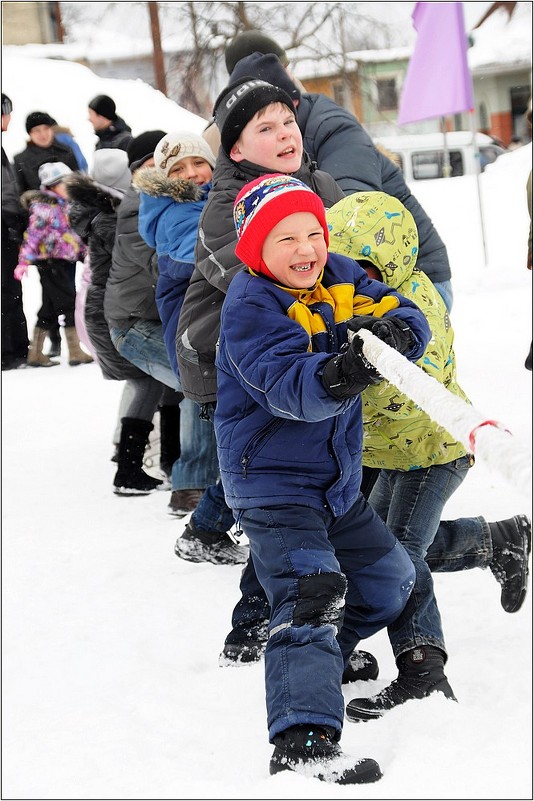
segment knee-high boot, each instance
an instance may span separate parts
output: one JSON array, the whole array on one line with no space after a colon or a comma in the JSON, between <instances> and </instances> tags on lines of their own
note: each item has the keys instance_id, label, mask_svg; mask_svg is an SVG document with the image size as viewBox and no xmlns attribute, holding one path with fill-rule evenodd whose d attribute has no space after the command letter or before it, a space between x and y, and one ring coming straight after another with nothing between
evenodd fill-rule
<instances>
[{"instance_id":1,"label":"knee-high boot","mask_svg":"<svg viewBox=\"0 0 534 801\"><path fill-rule=\"evenodd\" d=\"M43 354L43 348L46 336L47 336L47 330L36 326L34 330L31 344L29 350L27 360L27 365L34 367L47 367L56 366L60 363L58 362L50 360L49 357Z\"/></svg>"},{"instance_id":2,"label":"knee-high boot","mask_svg":"<svg viewBox=\"0 0 534 801\"><path fill-rule=\"evenodd\" d=\"M65 332L69 353L69 366L75 366L81 364L86 364L91 363L94 361L92 357L84 352L81 348L76 328L74 326L70 327L66 327Z\"/></svg>"},{"instance_id":3,"label":"knee-high boot","mask_svg":"<svg viewBox=\"0 0 534 801\"><path fill-rule=\"evenodd\" d=\"M126 495L147 495L163 484L163 482L145 473L142 469L144 453L153 424L146 420L124 417L122 421L121 437L119 445L118 460L118 468L113 481L115 494Z\"/></svg>"}]
</instances>

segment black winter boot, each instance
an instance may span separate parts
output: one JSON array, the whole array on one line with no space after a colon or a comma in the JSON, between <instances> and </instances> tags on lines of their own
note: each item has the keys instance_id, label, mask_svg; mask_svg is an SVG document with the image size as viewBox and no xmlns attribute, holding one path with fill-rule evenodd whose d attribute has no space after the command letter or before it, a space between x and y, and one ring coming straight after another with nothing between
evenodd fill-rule
<instances>
[{"instance_id":1,"label":"black winter boot","mask_svg":"<svg viewBox=\"0 0 534 801\"><path fill-rule=\"evenodd\" d=\"M367 652L358 650L354 650L350 656L347 665L344 670L342 678L342 683L344 684L356 681L367 681L377 679L379 674L379 667L376 658L371 654Z\"/></svg>"},{"instance_id":2,"label":"black winter boot","mask_svg":"<svg viewBox=\"0 0 534 801\"><path fill-rule=\"evenodd\" d=\"M143 419L123 417L122 421L121 438L119 443L118 468L113 482L115 494L127 496L149 494L163 484L161 480L151 477L142 470L143 458L149 435L153 428L152 423Z\"/></svg>"},{"instance_id":3,"label":"black winter boot","mask_svg":"<svg viewBox=\"0 0 534 801\"><path fill-rule=\"evenodd\" d=\"M163 405L159 407L160 441L160 468L163 474L170 479L174 462L180 457L181 448L180 443L180 408L178 404L175 405Z\"/></svg>"},{"instance_id":4,"label":"black winter boot","mask_svg":"<svg viewBox=\"0 0 534 801\"><path fill-rule=\"evenodd\" d=\"M381 778L382 774L379 766L375 760L366 758L358 760L343 753L337 741L340 737L332 727L310 724L290 727L273 738L275 748L270 761L270 774L275 774L285 770L290 770L307 777L312 777L324 781L344 785L368 783L374 782Z\"/></svg>"},{"instance_id":5,"label":"black winter boot","mask_svg":"<svg viewBox=\"0 0 534 801\"><path fill-rule=\"evenodd\" d=\"M347 717L353 721L365 721L379 718L387 711L409 700L425 698L435 692L442 692L448 699L456 700L444 672L445 655L439 648L426 645L408 651L402 654L397 661L399 672L398 678L376 695L368 698L356 698L350 701L346 708Z\"/></svg>"},{"instance_id":6,"label":"black winter boot","mask_svg":"<svg viewBox=\"0 0 534 801\"><path fill-rule=\"evenodd\" d=\"M527 516L519 515L510 519L489 524L493 548L493 556L489 566L494 576L501 586L501 605L506 612L513 613L520 609L524 601L527 589L529 572L528 563L531 546L531 522Z\"/></svg>"},{"instance_id":7,"label":"black winter boot","mask_svg":"<svg viewBox=\"0 0 534 801\"><path fill-rule=\"evenodd\" d=\"M228 534L224 532L208 531L196 528L191 520L186 526L183 535L176 540L174 551L177 556L187 561L196 562L209 562L215 564L243 564L247 562L249 555L248 547L240 546L234 543Z\"/></svg>"}]
</instances>

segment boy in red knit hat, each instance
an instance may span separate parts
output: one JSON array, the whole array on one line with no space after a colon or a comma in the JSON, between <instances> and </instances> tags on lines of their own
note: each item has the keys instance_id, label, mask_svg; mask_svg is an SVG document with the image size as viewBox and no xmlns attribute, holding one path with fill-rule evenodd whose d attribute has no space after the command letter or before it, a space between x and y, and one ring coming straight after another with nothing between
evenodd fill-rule
<instances>
[{"instance_id":1,"label":"boy in red knit hat","mask_svg":"<svg viewBox=\"0 0 534 801\"><path fill-rule=\"evenodd\" d=\"M358 330L358 315L375 316L372 332L414 361L421 356L430 336L425 317L415 305L380 282L372 281L354 260L327 252L328 230L322 199L301 181L285 174L270 174L248 183L237 196L233 212L238 239L235 255L248 266L232 279L223 305L217 364L218 393L215 420L220 470L227 502L248 538L256 572L271 605L265 668L269 739L275 746L269 767L272 774L286 769L338 784L368 783L380 779L381 770L374 760L344 756L339 745L344 709L341 685L344 662L359 640L372 635L402 614L413 586L414 568L405 550L360 494L362 432L361 391L382 378L364 358L359 336L348 342L348 329Z\"/></svg>"}]
</instances>

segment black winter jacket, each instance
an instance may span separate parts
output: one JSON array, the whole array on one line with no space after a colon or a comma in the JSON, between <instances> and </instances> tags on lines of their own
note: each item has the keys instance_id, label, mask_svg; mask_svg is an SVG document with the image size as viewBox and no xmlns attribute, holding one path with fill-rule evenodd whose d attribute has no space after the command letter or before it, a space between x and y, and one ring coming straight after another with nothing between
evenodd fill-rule
<instances>
[{"instance_id":1,"label":"black winter jacket","mask_svg":"<svg viewBox=\"0 0 534 801\"><path fill-rule=\"evenodd\" d=\"M215 351L219 334L221 309L230 281L244 267L234 254L237 237L233 220L233 207L235 199L243 186L250 181L265 174L265 169L246 161L236 164L220 150L206 206L200 218L197 244L195 254L195 266L179 317L176 341L177 354L183 392L185 396L201 404L212 403L216 401L216 382ZM325 172L317 170L317 166L305 154L302 168L294 175L313 189L322 199L327 209L345 196L332 177Z\"/></svg>"},{"instance_id":2,"label":"black winter jacket","mask_svg":"<svg viewBox=\"0 0 534 801\"><path fill-rule=\"evenodd\" d=\"M328 172L336 181L346 195L361 191L382 191L399 199L411 212L417 225L419 237L419 251L417 267L426 273L434 283L451 280L451 273L446 248L428 216L408 187L400 170L382 153L378 150L357 118L325 95L304 93L297 108L297 122L302 133L304 149L317 164L320 170Z\"/></svg>"},{"instance_id":3,"label":"black winter jacket","mask_svg":"<svg viewBox=\"0 0 534 801\"><path fill-rule=\"evenodd\" d=\"M139 319L160 321L155 299L155 293L158 274L156 251L148 246L142 238L138 230L139 205L140 199L137 191L132 185L125 194L117 211L117 222L115 238L112 254L112 262L104 299L104 313L110 327L129 328Z\"/></svg>"},{"instance_id":4,"label":"black winter jacket","mask_svg":"<svg viewBox=\"0 0 534 801\"><path fill-rule=\"evenodd\" d=\"M126 151L129 143L132 139L131 129L122 118L118 117L108 128L96 132L99 141L95 144L95 150L110 148L121 149Z\"/></svg>"},{"instance_id":5,"label":"black winter jacket","mask_svg":"<svg viewBox=\"0 0 534 801\"><path fill-rule=\"evenodd\" d=\"M14 165L20 194L28 190L36 190L40 188L40 182L38 174L40 165L50 162L62 162L74 171L78 171L79 167L74 153L71 148L54 140L48 148L39 147L30 141L27 145L26 149L14 157Z\"/></svg>"},{"instance_id":6,"label":"black winter jacket","mask_svg":"<svg viewBox=\"0 0 534 801\"><path fill-rule=\"evenodd\" d=\"M113 196L100 187L88 176L80 174L68 179L68 190L71 201L69 217L72 227L88 246L91 272L91 282L87 290L84 312L84 316L87 332L95 350L104 378L114 380L122 380L141 377L146 375L118 353L111 340L108 325L104 315L104 296L111 265L111 259L117 221L116 210L120 203L120 199Z\"/></svg>"}]
</instances>

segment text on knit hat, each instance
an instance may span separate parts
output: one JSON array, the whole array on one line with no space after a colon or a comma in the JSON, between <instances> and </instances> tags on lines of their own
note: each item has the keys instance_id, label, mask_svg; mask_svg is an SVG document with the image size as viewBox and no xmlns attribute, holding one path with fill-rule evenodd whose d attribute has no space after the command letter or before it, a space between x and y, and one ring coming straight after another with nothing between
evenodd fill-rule
<instances>
[{"instance_id":1,"label":"text on knit hat","mask_svg":"<svg viewBox=\"0 0 534 801\"><path fill-rule=\"evenodd\" d=\"M273 103L281 103L285 105L295 114L295 108L290 96L282 89L265 81L251 78L249 79L242 79L230 84L221 92L216 101L213 112L216 124L221 134L221 144L227 155L239 138L243 130L258 111Z\"/></svg>"}]
</instances>

